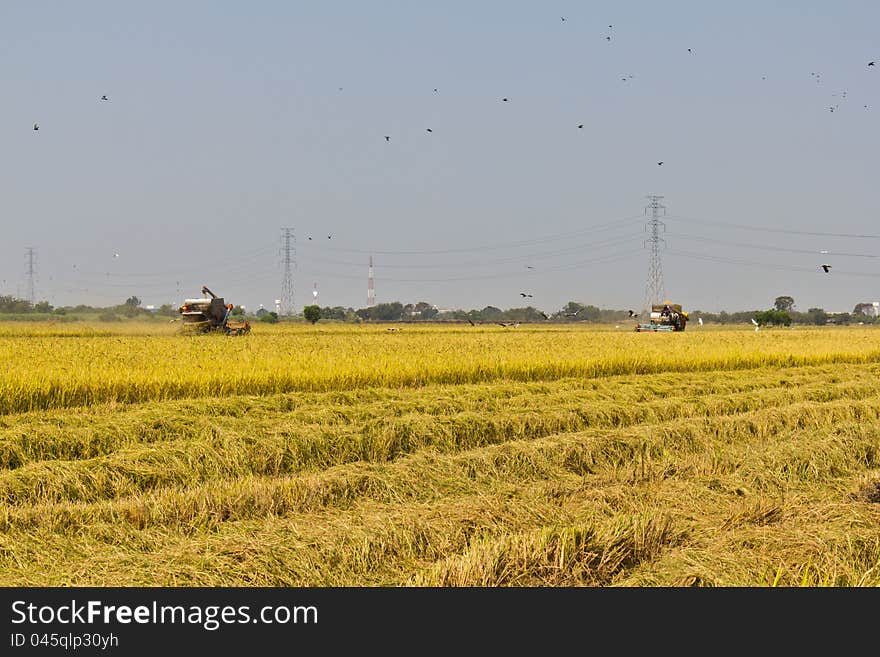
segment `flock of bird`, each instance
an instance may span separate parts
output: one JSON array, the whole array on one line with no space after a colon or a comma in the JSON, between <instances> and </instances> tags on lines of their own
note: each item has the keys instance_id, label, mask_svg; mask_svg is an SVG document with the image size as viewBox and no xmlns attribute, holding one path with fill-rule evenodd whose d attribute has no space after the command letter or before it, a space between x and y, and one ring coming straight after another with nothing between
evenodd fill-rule
<instances>
[{"instance_id":1,"label":"flock of bird","mask_svg":"<svg viewBox=\"0 0 880 657\"><path fill-rule=\"evenodd\" d=\"M613 25L608 25L608 31L603 38L608 42L612 42L612 35ZM832 265L825 263L820 265L821 268L826 274L831 272ZM843 91L838 94L831 95L845 101L847 95L847 91ZM821 75L813 71L811 75L817 83L821 83ZM99 102L109 102L109 96L104 94L99 97ZM840 107L838 102L828 107L832 113ZM521 298L532 298L533 294L524 292L520 292ZM568 313L564 313L565 317L573 317L578 315L579 311ZM633 75L628 74L620 78L624 81L633 79ZM40 127L39 123L33 122L33 131L39 131ZM629 309L629 317L634 318L640 315ZM517 326L518 323L498 323L503 326ZM875 67L876 64L874 60L867 62L867 67ZM510 102L510 98L505 96L500 99L504 103ZM391 142L391 135L384 135L385 142ZM576 129L583 129L585 124L579 122ZM657 166L663 166L664 160L655 162ZM546 319L550 318L542 311L538 311ZM433 128L426 128L426 132L433 133ZM567 22L566 16L560 17L562 22ZM688 47L687 52L693 54L693 49ZM534 269L532 265L527 265L526 269ZM439 89L434 87L433 92L438 93ZM309 241L313 240L313 236L308 236ZM119 253L114 253L115 258L119 257ZM328 240L332 238L332 235L327 235ZM766 75L761 77L766 80ZM339 91L344 90L340 86ZM863 106L867 109L867 105ZM472 321L468 320L472 325Z\"/></svg>"},{"instance_id":2,"label":"flock of bird","mask_svg":"<svg viewBox=\"0 0 880 657\"><path fill-rule=\"evenodd\" d=\"M829 273L831 268L831 264L823 264L819 266L825 273ZM609 33L605 36L605 40L610 42L612 40L611 31L614 25L608 25ZM812 71L811 76L814 77L818 84L821 80L821 75ZM628 74L620 78L623 82L634 78L633 74ZM833 112L840 107L838 103L829 107L830 111ZM842 100L846 99L847 91L842 91L839 96ZM867 62L867 67L875 67L875 60ZM522 298L532 297L532 294L521 293ZM581 123L576 125L578 129L583 129L585 124ZM388 134L384 136L386 142L390 142L391 138ZM657 166L663 166L664 160L655 162ZM501 102L509 102L509 97L502 97ZM630 310L630 318L639 316ZM693 49L688 47L687 52L693 54ZM425 130L430 133L434 131L430 127ZM560 17L562 22L566 22L566 17ZM438 88L434 88L434 93L438 92ZM528 269L533 269L533 266L527 266ZM766 80L766 76L762 76L762 80ZM833 97L837 97L837 94L832 94ZM864 108L869 108L865 104Z\"/></svg>"}]
</instances>

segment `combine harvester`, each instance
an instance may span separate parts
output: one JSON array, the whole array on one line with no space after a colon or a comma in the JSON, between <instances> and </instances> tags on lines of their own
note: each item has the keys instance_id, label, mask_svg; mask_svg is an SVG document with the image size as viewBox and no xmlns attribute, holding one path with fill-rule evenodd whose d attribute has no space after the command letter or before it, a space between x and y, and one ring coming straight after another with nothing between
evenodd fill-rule
<instances>
[{"instance_id":1,"label":"combine harvester","mask_svg":"<svg viewBox=\"0 0 880 657\"><path fill-rule=\"evenodd\" d=\"M222 332L228 335L236 336L249 333L251 329L249 321L235 321L230 319L233 304L226 304L223 298L218 297L204 285L202 289L203 298L187 299L178 309L182 319L183 332L192 333Z\"/></svg>"},{"instance_id":2,"label":"combine harvester","mask_svg":"<svg viewBox=\"0 0 880 657\"><path fill-rule=\"evenodd\" d=\"M651 308L649 323L641 323L637 324L634 330L638 332L675 332L684 331L688 320L688 314L682 310L681 304L674 304L668 301L661 304L653 304Z\"/></svg>"}]
</instances>

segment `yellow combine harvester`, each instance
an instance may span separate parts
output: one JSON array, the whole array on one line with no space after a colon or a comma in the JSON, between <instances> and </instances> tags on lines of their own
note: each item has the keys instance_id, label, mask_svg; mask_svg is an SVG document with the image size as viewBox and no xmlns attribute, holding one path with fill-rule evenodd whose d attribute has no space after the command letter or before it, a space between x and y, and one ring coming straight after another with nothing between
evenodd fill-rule
<instances>
[{"instance_id":1,"label":"yellow combine harvester","mask_svg":"<svg viewBox=\"0 0 880 657\"><path fill-rule=\"evenodd\" d=\"M688 320L688 314L682 310L681 304L674 304L670 301L666 301L661 304L653 304L651 308L649 323L641 323L636 325L635 332L651 332L668 331L675 332L684 331Z\"/></svg>"}]
</instances>

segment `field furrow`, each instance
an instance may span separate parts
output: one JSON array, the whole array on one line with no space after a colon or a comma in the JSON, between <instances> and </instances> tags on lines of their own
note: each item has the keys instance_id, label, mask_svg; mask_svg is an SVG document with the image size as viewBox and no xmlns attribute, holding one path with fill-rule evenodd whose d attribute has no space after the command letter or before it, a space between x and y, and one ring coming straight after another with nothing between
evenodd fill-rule
<instances>
[{"instance_id":1,"label":"field furrow","mask_svg":"<svg viewBox=\"0 0 880 657\"><path fill-rule=\"evenodd\" d=\"M79 353L79 368L47 363L40 380L0 379L5 414L0 416L0 585L486 586L879 585L880 579L880 357L870 330L839 332L806 331L737 335L727 332L651 337L604 332L605 343L584 330L530 330L519 334L434 328L389 335L361 329L281 332L254 340L203 341L137 334L49 333L20 338L0 332L0 347L18 367L9 346L34 345L37 362L48 346ZM210 367L226 344L245 366L222 375ZM185 368L175 360L197 345L206 353ZM269 354L288 354L291 360L264 372ZM162 349L174 362L157 367L149 359ZM397 352L363 355L393 341Z\"/></svg>"}]
</instances>

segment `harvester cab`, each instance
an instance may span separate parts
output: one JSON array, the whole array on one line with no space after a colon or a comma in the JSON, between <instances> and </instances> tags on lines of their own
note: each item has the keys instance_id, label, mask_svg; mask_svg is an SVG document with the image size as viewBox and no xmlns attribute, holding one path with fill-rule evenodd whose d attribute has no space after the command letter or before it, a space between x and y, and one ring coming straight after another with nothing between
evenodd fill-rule
<instances>
[{"instance_id":1,"label":"harvester cab","mask_svg":"<svg viewBox=\"0 0 880 657\"><path fill-rule=\"evenodd\" d=\"M181 316L183 329L187 332L202 332L221 331L229 335L240 335L250 332L250 324L246 321L235 321L230 319L233 308L233 304L226 304L223 298L216 295L206 286L202 286L202 298L186 299L178 309Z\"/></svg>"},{"instance_id":2,"label":"harvester cab","mask_svg":"<svg viewBox=\"0 0 880 657\"><path fill-rule=\"evenodd\" d=\"M684 312L681 305L666 301L660 304L652 304L650 315L649 323L640 323L635 328L635 332L652 331L670 331L677 332L684 331L688 320L688 313Z\"/></svg>"}]
</instances>

